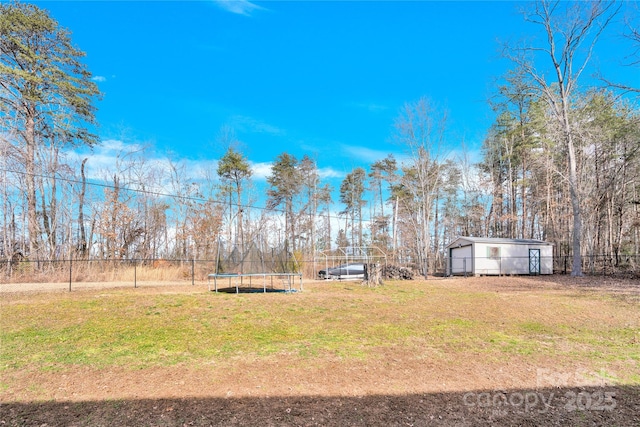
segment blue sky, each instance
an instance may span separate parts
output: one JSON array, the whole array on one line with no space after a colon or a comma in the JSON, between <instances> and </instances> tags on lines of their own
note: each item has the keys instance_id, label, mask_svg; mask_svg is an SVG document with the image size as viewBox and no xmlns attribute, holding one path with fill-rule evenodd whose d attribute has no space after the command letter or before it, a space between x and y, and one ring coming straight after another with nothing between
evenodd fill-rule
<instances>
[{"instance_id":1,"label":"blue sky","mask_svg":"<svg viewBox=\"0 0 640 427\"><path fill-rule=\"evenodd\" d=\"M85 61L105 95L98 105L99 134L108 147L147 144L158 158L170 154L193 162L215 160L223 154L224 148L215 142L223 124L233 128L242 144L241 150L251 162L264 167L284 151L299 157L308 153L327 174L339 179L356 166L366 166L392 152L400 157L402 148L390 143L394 122L402 105L425 96L449 113L447 148L458 151L463 143L476 155L494 116L486 100L494 93L494 82L512 65L500 56L501 43L530 37L536 28L524 22L520 10L526 2L453 2L275 1L266 2L166 1L47 1L35 3L49 10L56 20L71 31L74 43L87 54ZM611 78L640 87L637 69L619 65L632 50L620 36L618 27L603 38L592 62Z\"/></svg>"}]
</instances>

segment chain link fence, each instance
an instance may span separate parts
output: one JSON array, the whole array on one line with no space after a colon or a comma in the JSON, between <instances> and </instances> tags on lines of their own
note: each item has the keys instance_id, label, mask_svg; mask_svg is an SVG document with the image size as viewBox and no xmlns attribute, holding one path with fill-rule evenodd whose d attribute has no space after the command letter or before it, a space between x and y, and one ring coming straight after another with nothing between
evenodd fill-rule
<instances>
[{"instance_id":1,"label":"chain link fence","mask_svg":"<svg viewBox=\"0 0 640 427\"><path fill-rule=\"evenodd\" d=\"M636 277L640 277L640 254L634 254L632 255L589 255L581 257L583 274L607 276L626 275ZM554 272L558 274L571 274L572 268L573 256L558 256L554 257Z\"/></svg>"},{"instance_id":2,"label":"chain link fence","mask_svg":"<svg viewBox=\"0 0 640 427\"><path fill-rule=\"evenodd\" d=\"M84 288L115 287L132 287L166 285L194 285L198 283L206 283L207 275L215 270L216 262L209 260L174 260L166 259L144 260L131 259L125 260L85 260L69 259L67 260L23 260L15 262L5 261L0 267L0 274L3 279L0 287L5 291L54 290Z\"/></svg>"},{"instance_id":3,"label":"chain link fence","mask_svg":"<svg viewBox=\"0 0 640 427\"><path fill-rule=\"evenodd\" d=\"M240 265L229 261L160 259L146 260L138 259L116 260L25 260L3 261L0 265L0 291L59 290L70 290L84 288L130 287L185 285L207 285L211 273L280 273L287 272L302 273L305 279L316 279L318 271L325 266L316 260L293 259L287 260L244 260ZM445 259L445 267L432 270L433 276L462 275L473 275L564 274L571 274L572 256L557 256L552 258L539 258L539 270L531 271L530 259L523 257L471 259ZM587 275L640 277L640 255L609 256L605 255L582 256L583 273ZM397 263L390 259L386 263L411 267L405 262ZM483 268L474 270L479 265Z\"/></svg>"},{"instance_id":4,"label":"chain link fence","mask_svg":"<svg viewBox=\"0 0 640 427\"><path fill-rule=\"evenodd\" d=\"M139 259L109 260L81 260L77 259L55 260L33 260L3 261L0 265L0 291L63 290L69 290L85 288L99 288L161 286L209 285L211 274L246 275L264 273L302 273L306 279L315 279L321 266L313 260L308 261L292 258L288 260L274 259L244 260L236 262L232 259L221 260ZM285 284L276 284L276 286L285 286Z\"/></svg>"},{"instance_id":5,"label":"chain link fence","mask_svg":"<svg viewBox=\"0 0 640 427\"><path fill-rule=\"evenodd\" d=\"M447 258L442 273L447 276L452 275L527 275L550 274L572 274L573 256L538 257L534 259L527 256L517 257L511 256L509 257L459 257ZM640 277L640 255L611 256L607 255L592 255L581 257L583 275L602 276L621 276Z\"/></svg>"}]
</instances>

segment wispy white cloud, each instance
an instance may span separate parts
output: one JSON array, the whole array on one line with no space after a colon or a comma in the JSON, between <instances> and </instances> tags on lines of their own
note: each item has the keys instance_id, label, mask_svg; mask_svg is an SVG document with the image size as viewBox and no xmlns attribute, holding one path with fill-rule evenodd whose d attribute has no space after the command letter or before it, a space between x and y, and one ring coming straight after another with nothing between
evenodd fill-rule
<instances>
[{"instance_id":1,"label":"wispy white cloud","mask_svg":"<svg viewBox=\"0 0 640 427\"><path fill-rule=\"evenodd\" d=\"M140 188L142 182L145 190L165 195L179 194L183 190L174 179L177 173L181 185L192 183L206 193L218 183L217 170L219 159L191 159L183 157L166 156L153 150L153 147L119 139L106 139L92 149L83 148L67 152L67 161L77 169L84 158L88 158L85 173L88 180L97 183L111 184L115 173L121 178L121 184L133 190ZM267 176L271 176L273 162L249 162L252 173L252 180L259 189L265 190ZM318 175L324 181L343 179L347 173L328 165L318 169Z\"/></svg>"},{"instance_id":2,"label":"wispy white cloud","mask_svg":"<svg viewBox=\"0 0 640 427\"><path fill-rule=\"evenodd\" d=\"M260 162L256 163L250 162L250 166L253 173L252 178L259 180L265 180L271 173L272 162Z\"/></svg>"},{"instance_id":3,"label":"wispy white cloud","mask_svg":"<svg viewBox=\"0 0 640 427\"><path fill-rule=\"evenodd\" d=\"M86 172L88 179L100 179L105 175L105 171L113 172L118 163L123 161L126 157L141 152L145 149L142 145L134 143L125 143L124 141L115 139L108 139L102 141L90 151L83 149L76 151L70 151L67 155L70 160L81 162L83 158L88 158Z\"/></svg>"},{"instance_id":4,"label":"wispy white cloud","mask_svg":"<svg viewBox=\"0 0 640 427\"><path fill-rule=\"evenodd\" d=\"M91 80L97 82L104 82L108 79L106 77L97 75L98 76L93 76Z\"/></svg>"},{"instance_id":5,"label":"wispy white cloud","mask_svg":"<svg viewBox=\"0 0 640 427\"><path fill-rule=\"evenodd\" d=\"M138 151L144 147L140 144L134 143L125 143L124 141L115 139L107 139L101 141L100 145L99 145L94 149L98 152L107 153L117 153L125 151L131 152Z\"/></svg>"},{"instance_id":6,"label":"wispy white cloud","mask_svg":"<svg viewBox=\"0 0 640 427\"><path fill-rule=\"evenodd\" d=\"M230 126L238 131L250 133L263 133L272 135L283 136L287 133L284 130L258 119L241 115L235 115L230 117L228 121Z\"/></svg>"},{"instance_id":7,"label":"wispy white cloud","mask_svg":"<svg viewBox=\"0 0 640 427\"><path fill-rule=\"evenodd\" d=\"M213 0L216 5L220 8L231 13L237 14L245 16L250 16L254 11L261 10L265 10L264 8L246 0Z\"/></svg>"},{"instance_id":8,"label":"wispy white cloud","mask_svg":"<svg viewBox=\"0 0 640 427\"><path fill-rule=\"evenodd\" d=\"M252 178L260 181L265 180L271 174L272 170L271 170L273 163L271 162L260 162L256 163L251 163L251 169L253 173ZM318 169L318 174L321 179L343 178L347 175L344 172L336 170L331 167L324 167Z\"/></svg>"},{"instance_id":9,"label":"wispy white cloud","mask_svg":"<svg viewBox=\"0 0 640 427\"><path fill-rule=\"evenodd\" d=\"M373 103L351 103L350 106L355 108L362 109L366 110L370 112L375 113L381 112L389 109L390 108L386 106L381 104Z\"/></svg>"},{"instance_id":10,"label":"wispy white cloud","mask_svg":"<svg viewBox=\"0 0 640 427\"><path fill-rule=\"evenodd\" d=\"M393 154L400 163L405 156L402 154L398 154L391 151L376 150L366 147L359 146L355 146L343 144L342 146L342 150L346 156L351 157L358 160L369 164L386 158L389 154Z\"/></svg>"},{"instance_id":11,"label":"wispy white cloud","mask_svg":"<svg viewBox=\"0 0 640 427\"><path fill-rule=\"evenodd\" d=\"M346 172L336 170L330 167L324 167L318 169L319 178L324 179L339 178L343 178L346 176Z\"/></svg>"},{"instance_id":12,"label":"wispy white cloud","mask_svg":"<svg viewBox=\"0 0 640 427\"><path fill-rule=\"evenodd\" d=\"M158 155L149 147L116 139L105 139L91 150L85 148L72 151L67 153L67 160L78 165L87 157L85 175L91 181L109 183L115 173L119 176L123 185L133 189L138 188L143 182L145 190L167 195L180 193L173 178L176 167L183 185L188 182L203 184L203 188L217 181L217 160L196 160L184 158L171 158L167 156Z\"/></svg>"}]
</instances>

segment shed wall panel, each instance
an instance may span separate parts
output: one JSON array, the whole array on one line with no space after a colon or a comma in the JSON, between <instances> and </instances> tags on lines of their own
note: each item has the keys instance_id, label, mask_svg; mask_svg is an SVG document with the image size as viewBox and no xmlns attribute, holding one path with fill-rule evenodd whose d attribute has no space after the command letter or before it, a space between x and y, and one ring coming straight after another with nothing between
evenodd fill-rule
<instances>
[{"instance_id":1,"label":"shed wall panel","mask_svg":"<svg viewBox=\"0 0 640 427\"><path fill-rule=\"evenodd\" d=\"M457 248L452 248L450 252L451 260L451 274L464 274L465 272L469 274L473 274L472 246L470 245Z\"/></svg>"},{"instance_id":2,"label":"shed wall panel","mask_svg":"<svg viewBox=\"0 0 640 427\"><path fill-rule=\"evenodd\" d=\"M465 273L479 275L530 275L530 268L529 249L539 250L539 274L553 274L553 246L547 243L521 239L517 241L504 241L513 239L481 239L460 237L448 246L450 258L448 265L450 275Z\"/></svg>"},{"instance_id":3,"label":"shed wall panel","mask_svg":"<svg viewBox=\"0 0 640 427\"><path fill-rule=\"evenodd\" d=\"M473 274L480 275L526 275L530 274L529 267L529 249L540 249L540 274L552 274L553 268L552 247L547 245L527 245L496 243L476 243L474 253L474 269ZM495 252L489 248L498 248L499 256L492 256Z\"/></svg>"}]
</instances>

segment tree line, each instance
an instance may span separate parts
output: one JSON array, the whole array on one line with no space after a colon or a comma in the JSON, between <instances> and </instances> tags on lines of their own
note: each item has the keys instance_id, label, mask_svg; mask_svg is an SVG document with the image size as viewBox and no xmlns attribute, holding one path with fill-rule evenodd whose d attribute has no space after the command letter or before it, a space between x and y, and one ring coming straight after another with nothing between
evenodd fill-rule
<instances>
[{"instance_id":1,"label":"tree line","mask_svg":"<svg viewBox=\"0 0 640 427\"><path fill-rule=\"evenodd\" d=\"M555 243L555 254L574 257L572 273L582 275L580 255L608 255L618 264L628 255L640 253L640 115L631 93L639 89L599 79L602 84L581 85L600 36L619 13L623 4L607 2L532 2L524 18L544 36L541 45L506 46L504 54L514 67L501 79L490 102L496 117L483 143L480 160L471 161L471 153L446 151L450 144L446 113L427 97L403 105L391 133L404 154L400 159L391 154L367 166L352 169L335 189L322 177L315 159L305 155L300 159L285 151L273 160L266 182L266 200L260 199L250 162L231 128L222 127L218 140L225 153L205 176L193 177L182 160L153 162L142 147L124 147L99 182L86 179L86 166L91 157L76 160L68 154L77 147L100 144L95 129L95 105L101 94L82 62L83 52L72 46L69 34L43 9L24 3L0 3L0 119L2 242L2 258L56 259L77 258L116 259L215 259L221 252L240 257L252 248L278 253L286 259L312 259L317 253L337 247L378 247L396 260L413 265L422 275L444 267L445 246L458 235L541 239ZM639 45L638 32L630 22L625 34Z\"/></svg>"}]
</instances>

